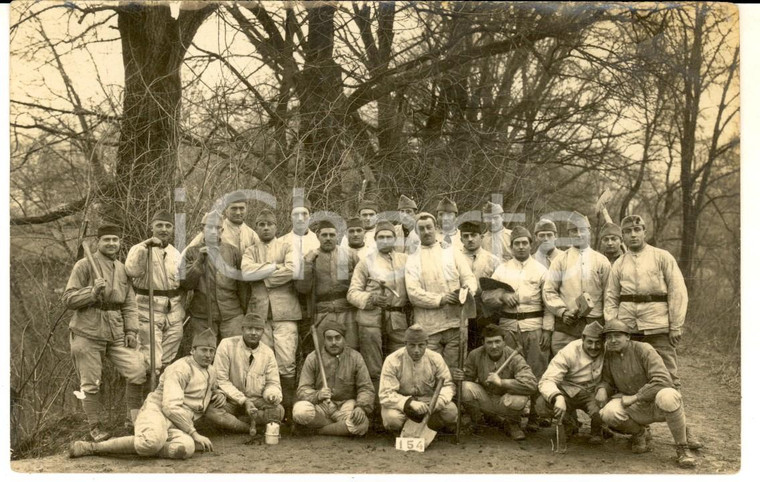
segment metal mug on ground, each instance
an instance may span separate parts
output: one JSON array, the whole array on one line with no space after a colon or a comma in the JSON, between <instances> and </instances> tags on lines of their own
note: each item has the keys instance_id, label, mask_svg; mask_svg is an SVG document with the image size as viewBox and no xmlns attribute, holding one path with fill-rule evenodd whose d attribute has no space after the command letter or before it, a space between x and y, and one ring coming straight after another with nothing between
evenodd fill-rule
<instances>
[{"instance_id":1,"label":"metal mug on ground","mask_svg":"<svg viewBox=\"0 0 760 482\"><path fill-rule=\"evenodd\" d=\"M265 438L265 443L271 445L278 444L280 436L280 425L275 422L271 422L266 425Z\"/></svg>"}]
</instances>

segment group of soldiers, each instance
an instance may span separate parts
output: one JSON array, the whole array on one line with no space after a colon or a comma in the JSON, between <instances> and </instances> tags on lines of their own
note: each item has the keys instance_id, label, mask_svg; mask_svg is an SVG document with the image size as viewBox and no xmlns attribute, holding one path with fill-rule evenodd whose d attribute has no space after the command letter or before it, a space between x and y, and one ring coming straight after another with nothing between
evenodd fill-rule
<instances>
[{"instance_id":1,"label":"group of soldiers","mask_svg":"<svg viewBox=\"0 0 760 482\"><path fill-rule=\"evenodd\" d=\"M691 451L702 446L686 426L675 352L681 337L687 305L686 286L673 256L646 243L646 224L638 214L625 217L619 226L608 222L600 230L601 253L591 248L591 226L586 216L575 212L566 217L569 248L559 249L556 222L541 218L532 231L521 225L508 229L502 206L492 203L459 219L456 203L444 198L433 213L419 212L413 199L400 196L395 224L380 218L377 204L366 199L344 226L327 218L311 223L311 206L306 198L293 198L292 229L279 237L275 213L266 208L255 213L253 229L246 224L247 201L233 198L222 211L205 214L198 233L181 253L172 245L174 220L169 212L158 212L151 221L151 238L132 246L123 265L119 260L121 229L107 224L98 229L97 251L74 265L63 299L74 314L70 324L71 352L80 381L80 394L92 441L76 441L70 448L71 457L98 454L131 453L181 459L212 448L211 440L197 432L194 424L202 418L219 429L254 435L267 423L288 423L295 432L361 437L372 427L398 435L407 420L426 421L430 429L470 433L490 424L503 428L507 436L518 441L554 421L572 434L579 430L578 409L590 417L590 444L600 444L611 431L630 435L634 453L649 451L651 423L666 421L673 437L679 466L692 467L697 463ZM100 393L103 354L109 358L126 381L126 400L131 436L113 438L105 428ZM178 356L186 323L191 341L188 356ZM155 388L147 380L161 374ZM439 384L435 406L430 402Z\"/></svg>"}]
</instances>

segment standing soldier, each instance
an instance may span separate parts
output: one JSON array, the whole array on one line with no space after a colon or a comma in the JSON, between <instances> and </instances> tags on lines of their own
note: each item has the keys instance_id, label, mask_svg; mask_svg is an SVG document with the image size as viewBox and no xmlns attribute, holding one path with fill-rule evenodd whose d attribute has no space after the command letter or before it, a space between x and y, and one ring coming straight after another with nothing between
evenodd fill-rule
<instances>
[{"instance_id":1,"label":"standing soldier","mask_svg":"<svg viewBox=\"0 0 760 482\"><path fill-rule=\"evenodd\" d=\"M131 277L135 292L140 324L140 350L143 354L148 368L150 363L149 282L153 288L153 305L155 330L155 368L159 370L169 365L176 357L182 338L185 313L181 295L179 269L181 258L180 253L171 243L174 233L174 222L171 214L165 211L160 211L153 216L151 223L152 237L131 247L125 262L126 273ZM147 280L147 261L149 248L151 250L152 272L152 280Z\"/></svg>"},{"instance_id":2,"label":"standing soldier","mask_svg":"<svg viewBox=\"0 0 760 482\"><path fill-rule=\"evenodd\" d=\"M603 309L604 293L610 270L610 265L607 258L590 247L590 226L586 217L574 211L569 220L572 224L567 232L572 239L573 246L559 255L552 263L547 273L543 291L544 304L555 316L556 320L552 337L552 354L556 354L569 343L580 338L586 325L595 322L604 325L604 313ZM586 306L589 298L594 306L584 317L578 311Z\"/></svg>"},{"instance_id":3,"label":"standing soldier","mask_svg":"<svg viewBox=\"0 0 760 482\"><path fill-rule=\"evenodd\" d=\"M224 394L218 389L215 369L212 365L216 343L216 335L209 330L194 336L190 355L182 358L170 365L161 376L158 386L148 397L140 410L135 423L135 435L117 438L97 443L75 441L70 445L69 455L73 458L91 455L132 454L172 459L190 459L198 446L204 451L213 451L212 442L196 430L194 424L214 407L220 412L225 400Z\"/></svg>"},{"instance_id":4,"label":"standing soldier","mask_svg":"<svg viewBox=\"0 0 760 482\"><path fill-rule=\"evenodd\" d=\"M352 217L347 222L347 233L345 239L347 239L348 245L347 247L355 253L360 260L364 258L371 249L365 242L365 229L361 219L357 217Z\"/></svg>"},{"instance_id":5,"label":"standing soldier","mask_svg":"<svg viewBox=\"0 0 760 482\"><path fill-rule=\"evenodd\" d=\"M418 208L415 202L405 195L401 195L398 201L397 209L400 213L401 221L399 225L395 226L396 242L396 251L403 253L410 254L416 251L420 243L419 238L414 229L414 220L418 212Z\"/></svg>"},{"instance_id":6,"label":"standing soldier","mask_svg":"<svg viewBox=\"0 0 760 482\"><path fill-rule=\"evenodd\" d=\"M293 278L294 267L292 246L283 240L275 237L277 228L275 214L271 211L265 208L257 215L255 225L259 241L247 249L243 257L241 265L244 279L251 280L251 293L247 313L256 313L266 324L262 339L263 343L273 350L278 366L283 395L283 403L289 420L295 395L296 385L296 358L298 342L298 324L302 318L301 308L296 294Z\"/></svg>"},{"instance_id":7,"label":"standing soldier","mask_svg":"<svg viewBox=\"0 0 760 482\"><path fill-rule=\"evenodd\" d=\"M675 259L668 251L651 246L646 241L646 226L642 217L638 215L629 215L621 221L621 228L627 251L616 262L610 273L605 295L604 317L607 321L617 319L629 326L632 340L648 343L657 351L669 373L674 387L680 391L681 383L677 367L677 347L681 339L688 301L688 295L684 279ZM697 448L703 444L686 429L690 447Z\"/></svg>"},{"instance_id":8,"label":"standing soldier","mask_svg":"<svg viewBox=\"0 0 760 482\"><path fill-rule=\"evenodd\" d=\"M448 198L444 198L437 205L436 210L437 220L439 224L435 240L440 243L442 247L446 248L452 245L457 252L461 252L463 248L459 231L456 224L456 219L458 212L457 204Z\"/></svg>"},{"instance_id":9,"label":"standing soldier","mask_svg":"<svg viewBox=\"0 0 760 482\"><path fill-rule=\"evenodd\" d=\"M622 232L620 227L613 223L607 223L602 228L600 235L602 252L608 259L611 265L623 254L622 243Z\"/></svg>"},{"instance_id":10,"label":"standing soldier","mask_svg":"<svg viewBox=\"0 0 760 482\"><path fill-rule=\"evenodd\" d=\"M377 391L384 356L404 346L403 336L408 324L403 307L408 303L404 275L404 269L407 255L393 251L395 243L395 232L392 224L387 221L381 221L377 224L376 235L377 250L371 253L357 264L347 295L348 301L358 309L356 315L359 339L359 350L365 361L374 386Z\"/></svg>"},{"instance_id":11,"label":"standing soldier","mask_svg":"<svg viewBox=\"0 0 760 482\"><path fill-rule=\"evenodd\" d=\"M346 297L353 271L359 260L355 253L345 248L337 246L337 230L332 222L327 219L319 222L316 232L320 243L320 248L307 253L304 259L304 279L295 281L296 290L301 293L311 295L316 303L311 307L317 319L311 322L318 325L326 321L334 321L346 328L346 344L353 349L359 349L359 343L355 317L355 308L347 301Z\"/></svg>"},{"instance_id":12,"label":"standing soldier","mask_svg":"<svg viewBox=\"0 0 760 482\"><path fill-rule=\"evenodd\" d=\"M202 222L204 226L202 244L189 247L185 252L181 267L184 272L184 278L181 282L181 288L194 291L189 310L191 317L190 324L193 336L209 328L220 338L241 335L241 325L247 301L247 285L237 278L235 271L240 268L241 256L236 247L220 241L224 230L219 214L214 212L204 215Z\"/></svg>"},{"instance_id":13,"label":"standing soldier","mask_svg":"<svg viewBox=\"0 0 760 482\"><path fill-rule=\"evenodd\" d=\"M510 292L504 287L484 291L482 295L484 304L498 310L500 319L499 324L505 330L507 345L520 351L533 371L536 379L540 379L547 367L552 334L554 327L554 317L550 311L545 308L541 294L547 269L530 256L532 237L529 231L523 226L517 226L512 231L512 251L514 258L502 263L493 274L492 279L508 284L515 292ZM534 394L527 431L537 431L538 418L535 410L535 396Z\"/></svg>"},{"instance_id":14,"label":"standing soldier","mask_svg":"<svg viewBox=\"0 0 760 482\"><path fill-rule=\"evenodd\" d=\"M237 248L240 254L244 253L248 247L258 241L258 237L254 230L247 225L244 221L247 214L247 202L243 199L238 200L234 200L228 204L224 212L223 230L221 234L221 242L229 244Z\"/></svg>"},{"instance_id":15,"label":"standing soldier","mask_svg":"<svg viewBox=\"0 0 760 482\"><path fill-rule=\"evenodd\" d=\"M562 251L556 248L556 241L557 229L555 223L547 219L541 219L535 224L534 233L539 244L534 254L535 259L548 269L552 261L560 255Z\"/></svg>"},{"instance_id":16,"label":"standing soldier","mask_svg":"<svg viewBox=\"0 0 760 482\"><path fill-rule=\"evenodd\" d=\"M442 243L436 241L435 219L431 214L423 212L417 216L416 229L421 241L421 247L407 259L405 279L408 296L414 308L414 321L425 330L429 349L442 355L447 364L451 367L458 366L459 346L459 329L461 310L458 295L458 289L466 287L472 293L476 293L478 285L466 259L460 250L455 250L450 243L444 248Z\"/></svg>"},{"instance_id":17,"label":"standing soldier","mask_svg":"<svg viewBox=\"0 0 760 482\"><path fill-rule=\"evenodd\" d=\"M100 387L102 376L102 355L107 356L127 382L127 403L128 415L139 409L142 403L141 385L146 382L146 370L142 355L137 349L139 325L135 295L123 264L116 259L120 246L121 229L113 225L101 225L97 231L97 251L91 255L94 266L86 259L81 259L74 266L63 296L64 306L74 311L69 325L71 353L75 367L79 377L82 406L87 417L90 435L94 441L99 442L110 438L110 434L103 429Z\"/></svg>"},{"instance_id":18,"label":"standing soldier","mask_svg":"<svg viewBox=\"0 0 760 482\"><path fill-rule=\"evenodd\" d=\"M512 231L505 228L504 223L503 210L502 206L491 202L487 202L483 209L483 220L489 227L483 238L483 249L493 254L504 261L508 261L512 258L511 245L511 235Z\"/></svg>"},{"instance_id":19,"label":"standing soldier","mask_svg":"<svg viewBox=\"0 0 760 482\"><path fill-rule=\"evenodd\" d=\"M480 292L479 278L490 278L497 267L501 263L501 259L481 248L483 237L482 233L483 227L482 223L473 221L465 221L460 226L461 240L464 248L463 253L478 283L478 293L474 294L477 310L477 316L474 323L468 323L468 349L473 349L480 344L481 340L480 332L485 326L494 322L493 317L484 313Z\"/></svg>"}]
</instances>

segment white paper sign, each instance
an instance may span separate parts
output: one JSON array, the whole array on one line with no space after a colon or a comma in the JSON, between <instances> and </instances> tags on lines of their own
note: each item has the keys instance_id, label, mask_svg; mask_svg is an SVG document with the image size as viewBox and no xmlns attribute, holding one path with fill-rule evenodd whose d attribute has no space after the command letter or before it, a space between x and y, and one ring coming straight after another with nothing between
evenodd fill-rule
<instances>
[{"instance_id":1,"label":"white paper sign","mask_svg":"<svg viewBox=\"0 0 760 482\"><path fill-rule=\"evenodd\" d=\"M396 437L396 449L403 451L410 451L425 452L425 444L423 438L418 438Z\"/></svg>"}]
</instances>

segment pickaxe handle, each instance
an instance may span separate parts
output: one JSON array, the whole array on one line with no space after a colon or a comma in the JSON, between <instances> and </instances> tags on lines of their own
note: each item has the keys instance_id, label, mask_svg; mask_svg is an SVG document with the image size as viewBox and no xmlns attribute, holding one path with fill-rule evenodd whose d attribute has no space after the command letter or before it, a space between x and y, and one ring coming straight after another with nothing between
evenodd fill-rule
<instances>
[{"instance_id":1,"label":"pickaxe handle","mask_svg":"<svg viewBox=\"0 0 760 482\"><path fill-rule=\"evenodd\" d=\"M149 332L150 354L150 381L151 391L155 390L156 386L156 370L155 355L156 351L155 328L154 309L153 286L153 279L152 246L147 246L147 268L146 270L148 286L148 294L149 298L148 302L149 308Z\"/></svg>"}]
</instances>

